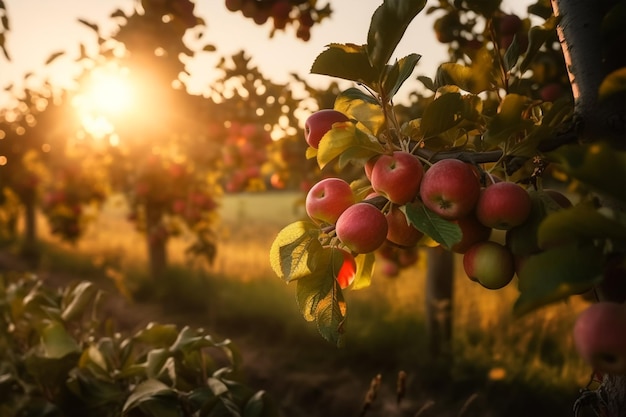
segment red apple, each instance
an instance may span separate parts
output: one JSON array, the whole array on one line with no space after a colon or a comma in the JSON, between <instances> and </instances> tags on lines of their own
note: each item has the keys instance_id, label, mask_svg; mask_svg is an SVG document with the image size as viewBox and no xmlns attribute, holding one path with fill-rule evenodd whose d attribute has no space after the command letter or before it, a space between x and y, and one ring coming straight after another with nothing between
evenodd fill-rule
<instances>
[{"instance_id":1,"label":"red apple","mask_svg":"<svg viewBox=\"0 0 626 417\"><path fill-rule=\"evenodd\" d=\"M612 374L626 374L626 305L612 302L599 302L590 306L577 317L574 328L574 340L577 351L596 371Z\"/></svg>"},{"instance_id":2,"label":"red apple","mask_svg":"<svg viewBox=\"0 0 626 417\"><path fill-rule=\"evenodd\" d=\"M308 192L305 201L305 208L307 213L311 219L318 223L335 224L340 215L349 207L355 203L355 198L352 190L347 182L338 178L326 178L315 184Z\"/></svg>"},{"instance_id":3,"label":"red apple","mask_svg":"<svg viewBox=\"0 0 626 417\"><path fill-rule=\"evenodd\" d=\"M473 210L480 194L480 183L473 170L467 163L454 159L445 159L435 163L425 172L420 185L420 196L425 206L443 218L453 220L465 217Z\"/></svg>"},{"instance_id":4,"label":"red apple","mask_svg":"<svg viewBox=\"0 0 626 417\"><path fill-rule=\"evenodd\" d=\"M371 158L364 164L364 168L365 174L367 179L371 181L371 176L374 165L375 166L377 159L378 161L379 156L376 156Z\"/></svg>"},{"instance_id":5,"label":"red apple","mask_svg":"<svg viewBox=\"0 0 626 417\"><path fill-rule=\"evenodd\" d=\"M367 253L375 251L385 242L388 229L387 219L378 208L368 203L361 202L350 206L340 215L336 223L336 234L340 241L352 251L356 253Z\"/></svg>"},{"instance_id":6,"label":"red apple","mask_svg":"<svg viewBox=\"0 0 626 417\"><path fill-rule=\"evenodd\" d=\"M339 122L345 122L349 121L348 117L344 114L333 109L323 109L312 114L305 120L305 138L307 143L313 148L317 149L320 141L325 134L331 129L333 124Z\"/></svg>"},{"instance_id":7,"label":"red apple","mask_svg":"<svg viewBox=\"0 0 626 417\"><path fill-rule=\"evenodd\" d=\"M376 192L385 197L393 203L400 205L413 201L419 193L419 189L423 174L423 167L419 160L413 155L407 152L401 151L397 151L390 155L381 155L376 161L372 169L371 176L371 181L372 187Z\"/></svg>"},{"instance_id":8,"label":"red apple","mask_svg":"<svg viewBox=\"0 0 626 417\"><path fill-rule=\"evenodd\" d=\"M476 216L481 223L488 227L503 230L509 230L524 223L530 214L532 206L532 201L527 191L515 183L507 182L500 182L493 184L482 190L476 206Z\"/></svg>"},{"instance_id":9,"label":"red apple","mask_svg":"<svg viewBox=\"0 0 626 417\"><path fill-rule=\"evenodd\" d=\"M470 279L479 283L486 288L491 289L500 289L507 285L512 279L515 273L513 255L505 246L491 241L485 241L472 245L465 253L463 257L463 266L466 273Z\"/></svg>"},{"instance_id":10,"label":"red apple","mask_svg":"<svg viewBox=\"0 0 626 417\"><path fill-rule=\"evenodd\" d=\"M423 233L410 224L407 219L405 214L400 209L397 205L393 205L385 216L387 220L388 225L387 240L397 245L404 247L412 247L416 245L419 240L423 237Z\"/></svg>"},{"instance_id":11,"label":"red apple","mask_svg":"<svg viewBox=\"0 0 626 417\"><path fill-rule=\"evenodd\" d=\"M356 274L356 263L355 259L353 255L347 251L342 249L337 249L333 253L333 255L340 253L342 257L342 263L340 268L336 275L336 279L342 289L346 288L354 281Z\"/></svg>"},{"instance_id":12,"label":"red apple","mask_svg":"<svg viewBox=\"0 0 626 417\"><path fill-rule=\"evenodd\" d=\"M462 233L462 239L450 248L451 251L462 254L466 252L471 246L479 242L487 241L490 237L492 229L480 223L474 214L471 214L455 221L460 228Z\"/></svg>"}]
</instances>

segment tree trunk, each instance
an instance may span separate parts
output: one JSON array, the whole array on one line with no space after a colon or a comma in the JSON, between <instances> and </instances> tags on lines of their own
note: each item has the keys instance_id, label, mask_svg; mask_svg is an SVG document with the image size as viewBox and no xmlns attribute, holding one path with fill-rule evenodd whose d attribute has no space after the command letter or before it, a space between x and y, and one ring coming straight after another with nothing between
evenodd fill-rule
<instances>
[{"instance_id":1,"label":"tree trunk","mask_svg":"<svg viewBox=\"0 0 626 417\"><path fill-rule=\"evenodd\" d=\"M426 301L426 327L429 353L438 365L449 369L452 355L452 311L454 268L453 253L438 246L427 250Z\"/></svg>"},{"instance_id":2,"label":"tree trunk","mask_svg":"<svg viewBox=\"0 0 626 417\"><path fill-rule=\"evenodd\" d=\"M615 0L596 1L582 0L552 0L553 13L560 18L557 31L562 48L575 102L575 111L577 119L577 133L582 141L616 138L624 143L626 128L626 110L623 97L619 95L613 99L598 101L599 86L607 75L626 64L624 57L623 44L610 43L602 33L601 25L605 16L619 1Z\"/></svg>"},{"instance_id":3,"label":"tree trunk","mask_svg":"<svg viewBox=\"0 0 626 417\"><path fill-rule=\"evenodd\" d=\"M20 196L24 209L24 238L21 249L21 254L32 267L36 267L39 259L39 249L37 239L36 197L34 190Z\"/></svg>"},{"instance_id":4,"label":"tree trunk","mask_svg":"<svg viewBox=\"0 0 626 417\"><path fill-rule=\"evenodd\" d=\"M598 100L599 86L607 75L626 64L623 51L623 45L619 40L603 38L601 26L606 13L619 2L614 0L600 2L585 0L552 0L553 13L561 19L557 30L562 47L575 101L576 129L580 140L585 142L597 140L610 139L625 147L626 127L626 109L623 95L619 95L609 100ZM626 375L606 375L601 386L596 392L597 396L593 407L599 410L602 417L626 417Z\"/></svg>"},{"instance_id":5,"label":"tree trunk","mask_svg":"<svg viewBox=\"0 0 626 417\"><path fill-rule=\"evenodd\" d=\"M167 269L167 246L168 236L166 231L161 223L162 213L158 208L146 206L146 233L150 275L153 280L161 279L164 275Z\"/></svg>"}]
</instances>

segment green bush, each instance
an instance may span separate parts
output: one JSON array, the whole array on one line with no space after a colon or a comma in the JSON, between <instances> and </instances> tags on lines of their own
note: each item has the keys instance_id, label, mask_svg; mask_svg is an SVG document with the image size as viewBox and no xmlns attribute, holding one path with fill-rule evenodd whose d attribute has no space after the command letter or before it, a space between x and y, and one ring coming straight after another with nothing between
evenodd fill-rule
<instances>
[{"instance_id":1,"label":"green bush","mask_svg":"<svg viewBox=\"0 0 626 417\"><path fill-rule=\"evenodd\" d=\"M115 331L113 320L100 321L96 312L103 293L92 283L84 281L56 290L48 288L34 275L7 274L0 277L0 409L0 415L35 416L147 417L192 416L197 417L226 415L252 417L275 416L278 412L263 391L255 391L242 383L239 369L240 357L235 346L228 340L216 341L202 329L178 328L174 325L151 323L131 336L125 337Z\"/></svg>"}]
</instances>

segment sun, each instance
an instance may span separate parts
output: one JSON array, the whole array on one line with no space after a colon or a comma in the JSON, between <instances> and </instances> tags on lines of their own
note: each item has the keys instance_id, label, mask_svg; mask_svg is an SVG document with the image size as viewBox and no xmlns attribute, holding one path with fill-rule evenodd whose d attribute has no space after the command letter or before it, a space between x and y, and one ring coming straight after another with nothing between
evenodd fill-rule
<instances>
[{"instance_id":1,"label":"sun","mask_svg":"<svg viewBox=\"0 0 626 417\"><path fill-rule=\"evenodd\" d=\"M123 121L125 115L132 111L134 100L133 87L128 75L128 71L111 64L107 66L95 68L91 71L73 101L73 105L78 114L85 131L94 137L99 138L112 135L115 131L115 124Z\"/></svg>"}]
</instances>

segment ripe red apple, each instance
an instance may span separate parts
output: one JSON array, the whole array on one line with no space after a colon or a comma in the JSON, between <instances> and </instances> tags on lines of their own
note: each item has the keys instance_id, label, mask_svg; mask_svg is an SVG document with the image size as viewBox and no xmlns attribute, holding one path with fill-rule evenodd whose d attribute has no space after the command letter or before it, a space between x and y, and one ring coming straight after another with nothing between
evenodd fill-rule
<instances>
[{"instance_id":1,"label":"ripe red apple","mask_svg":"<svg viewBox=\"0 0 626 417\"><path fill-rule=\"evenodd\" d=\"M423 233L410 224L407 219L405 214L400 209L397 205L393 205L385 216L387 220L388 225L387 240L397 245L404 247L412 247L416 245L419 240L423 237Z\"/></svg>"},{"instance_id":2,"label":"ripe red apple","mask_svg":"<svg viewBox=\"0 0 626 417\"><path fill-rule=\"evenodd\" d=\"M420 185L420 196L425 206L443 218L453 220L465 217L473 210L480 194L480 183L473 170L467 163L454 159L445 159L435 163L425 172Z\"/></svg>"},{"instance_id":3,"label":"ripe red apple","mask_svg":"<svg viewBox=\"0 0 626 417\"><path fill-rule=\"evenodd\" d=\"M460 228L462 233L462 239L449 249L453 252L463 254L473 245L479 242L487 241L490 237L492 229L480 223L473 213L465 217L455 221Z\"/></svg>"},{"instance_id":4,"label":"ripe red apple","mask_svg":"<svg viewBox=\"0 0 626 417\"><path fill-rule=\"evenodd\" d=\"M338 178L326 178L315 184L308 192L305 201L305 208L307 213L312 220L318 223L322 223L335 224L340 215L350 206L355 203L355 198L352 190L347 182Z\"/></svg>"},{"instance_id":5,"label":"ripe red apple","mask_svg":"<svg viewBox=\"0 0 626 417\"><path fill-rule=\"evenodd\" d=\"M376 161L372 169L371 176L371 183L374 190L388 199L393 203L400 205L405 204L414 200L418 194L421 181L424 173L422 165L418 159L413 155L407 152L401 151L397 151L390 155L381 155Z\"/></svg>"},{"instance_id":6,"label":"ripe red apple","mask_svg":"<svg viewBox=\"0 0 626 417\"><path fill-rule=\"evenodd\" d=\"M340 215L336 223L336 234L340 241L352 251L356 253L367 253L375 251L385 242L388 229L387 219L378 208L368 203L361 202L350 206Z\"/></svg>"},{"instance_id":7,"label":"ripe red apple","mask_svg":"<svg viewBox=\"0 0 626 417\"><path fill-rule=\"evenodd\" d=\"M577 317L574 328L574 340L576 348L581 357L597 371L612 374L626 374L626 305L612 302L599 302L590 306Z\"/></svg>"},{"instance_id":8,"label":"ripe red apple","mask_svg":"<svg viewBox=\"0 0 626 417\"><path fill-rule=\"evenodd\" d=\"M312 114L305 120L305 138L307 143L313 148L317 149L320 141L325 134L331 129L333 124L339 122L344 122L349 121L348 117L344 114L333 109L323 109Z\"/></svg>"},{"instance_id":9,"label":"ripe red apple","mask_svg":"<svg viewBox=\"0 0 626 417\"><path fill-rule=\"evenodd\" d=\"M380 270L386 277L394 278L398 276L400 272L400 267L398 263L394 260L386 259L382 259L380 265Z\"/></svg>"},{"instance_id":10,"label":"ripe red apple","mask_svg":"<svg viewBox=\"0 0 626 417\"><path fill-rule=\"evenodd\" d=\"M342 289L346 288L354 281L356 274L356 263L355 259L353 255L347 251L342 249L336 249L336 252L333 252L333 254L340 253L342 257L342 263L340 268L336 275L336 279Z\"/></svg>"},{"instance_id":11,"label":"ripe red apple","mask_svg":"<svg viewBox=\"0 0 626 417\"><path fill-rule=\"evenodd\" d=\"M491 289L500 289L507 285L512 279L515 272L513 255L506 247L498 243L490 241L485 241L472 245L465 253L463 257L463 266L465 271L469 278L479 283L486 288Z\"/></svg>"},{"instance_id":12,"label":"ripe red apple","mask_svg":"<svg viewBox=\"0 0 626 417\"><path fill-rule=\"evenodd\" d=\"M524 223L530 214L532 206L532 201L527 191L515 183L509 182L499 182L491 185L482 190L476 206L476 216L481 223L488 227L503 230L509 230Z\"/></svg>"},{"instance_id":13,"label":"ripe red apple","mask_svg":"<svg viewBox=\"0 0 626 417\"><path fill-rule=\"evenodd\" d=\"M364 165L364 169L365 173L367 179L371 181L371 176L373 168L375 165L379 157L379 155L369 159Z\"/></svg>"}]
</instances>

